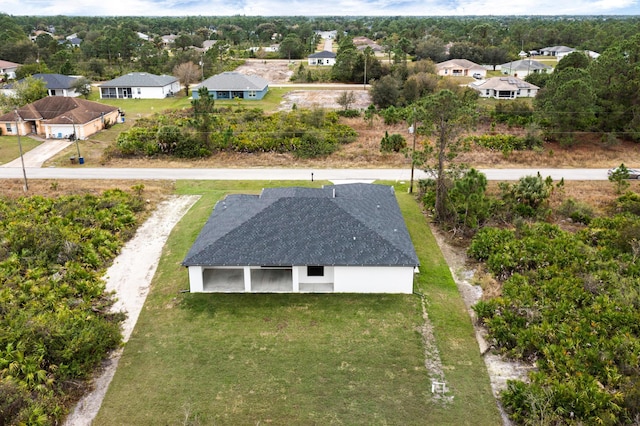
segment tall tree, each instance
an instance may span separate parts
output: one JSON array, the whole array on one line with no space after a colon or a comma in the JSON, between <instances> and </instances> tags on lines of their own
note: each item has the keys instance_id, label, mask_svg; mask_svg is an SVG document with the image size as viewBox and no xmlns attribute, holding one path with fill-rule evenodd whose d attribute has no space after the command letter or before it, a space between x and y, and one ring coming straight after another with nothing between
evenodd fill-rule
<instances>
[{"instance_id":1,"label":"tall tree","mask_svg":"<svg viewBox=\"0 0 640 426\"><path fill-rule=\"evenodd\" d=\"M425 159L435 159L435 165L427 165L426 170L435 176L436 186L435 217L437 221L445 222L449 220L453 212L447 195L452 181L448 178L449 170L455 169L451 162L457 156L460 146L460 134L471 126L475 117L475 107L477 99L477 95L464 91L458 94L450 90L442 90L425 98L420 104L420 109L416 112L427 134L435 136L434 145L426 146L423 154Z\"/></svg>"},{"instance_id":2,"label":"tall tree","mask_svg":"<svg viewBox=\"0 0 640 426\"><path fill-rule=\"evenodd\" d=\"M189 96L189 85L198 82L201 74L199 67L192 62L186 62L175 66L173 70L173 74L179 79L181 85L183 85L185 90L185 96Z\"/></svg>"},{"instance_id":3,"label":"tall tree","mask_svg":"<svg viewBox=\"0 0 640 426\"><path fill-rule=\"evenodd\" d=\"M304 46L301 40L297 34L293 33L289 33L284 38L280 44L279 50L281 57L291 60L292 59L297 59L301 58L304 52Z\"/></svg>"},{"instance_id":4,"label":"tall tree","mask_svg":"<svg viewBox=\"0 0 640 426\"><path fill-rule=\"evenodd\" d=\"M358 54L357 49L351 37L343 37L340 42L336 57L336 62L332 68L331 75L333 80L343 82L354 82L354 72Z\"/></svg>"},{"instance_id":5,"label":"tall tree","mask_svg":"<svg viewBox=\"0 0 640 426\"><path fill-rule=\"evenodd\" d=\"M554 139L571 141L573 132L589 130L594 126L596 115L596 97L586 69L566 68L551 75L544 89L539 92L534 101L537 113L542 122L553 134Z\"/></svg>"}]
</instances>

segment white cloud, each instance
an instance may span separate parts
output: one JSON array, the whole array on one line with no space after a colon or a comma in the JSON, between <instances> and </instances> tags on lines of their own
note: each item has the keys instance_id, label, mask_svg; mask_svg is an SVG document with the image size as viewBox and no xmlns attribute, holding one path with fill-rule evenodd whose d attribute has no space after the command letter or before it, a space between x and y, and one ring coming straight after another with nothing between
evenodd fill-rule
<instances>
[{"instance_id":1,"label":"white cloud","mask_svg":"<svg viewBox=\"0 0 640 426\"><path fill-rule=\"evenodd\" d=\"M606 14L640 14L639 0L584 0L560 2L556 0L426 0L347 0L343 1L329 0L319 2L275 0L208 0L115 0L110 2L102 0L69 1L65 0L4 0L0 12L15 15L121 16L185 16L189 15L212 16L242 15L253 16L288 16L293 15L316 16L387 16L391 15L424 16L481 15L583 15Z\"/></svg>"}]
</instances>

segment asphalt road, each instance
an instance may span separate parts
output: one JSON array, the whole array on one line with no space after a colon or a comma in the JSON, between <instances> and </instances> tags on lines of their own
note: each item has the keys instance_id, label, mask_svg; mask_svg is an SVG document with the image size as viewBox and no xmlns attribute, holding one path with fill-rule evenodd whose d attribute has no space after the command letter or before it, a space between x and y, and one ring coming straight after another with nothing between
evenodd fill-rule
<instances>
[{"instance_id":1,"label":"asphalt road","mask_svg":"<svg viewBox=\"0 0 640 426\"><path fill-rule=\"evenodd\" d=\"M410 169L292 169L270 168L221 169L217 168L103 168L91 167L86 165L66 168L26 168L27 179L98 179L131 180L301 180L357 181L381 180L396 181L408 181L410 177ZM513 181L522 177L539 173L544 177L550 176L555 182L561 179L584 181L608 179L607 169L479 169L486 175L488 180ZM23 178L22 167L0 167L0 179ZM416 169L413 176L416 180L427 176L424 171Z\"/></svg>"}]
</instances>

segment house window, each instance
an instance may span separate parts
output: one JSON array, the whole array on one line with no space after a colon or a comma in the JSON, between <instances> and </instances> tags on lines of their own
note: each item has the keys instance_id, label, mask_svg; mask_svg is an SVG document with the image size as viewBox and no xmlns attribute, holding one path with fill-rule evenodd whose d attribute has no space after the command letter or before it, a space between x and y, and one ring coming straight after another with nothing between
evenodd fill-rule
<instances>
[{"instance_id":1,"label":"house window","mask_svg":"<svg viewBox=\"0 0 640 426\"><path fill-rule=\"evenodd\" d=\"M137 94L140 95L141 93L141 88L137 88Z\"/></svg>"},{"instance_id":2,"label":"house window","mask_svg":"<svg viewBox=\"0 0 640 426\"><path fill-rule=\"evenodd\" d=\"M6 127L7 133L12 133L13 131L10 123L6 123Z\"/></svg>"},{"instance_id":3,"label":"house window","mask_svg":"<svg viewBox=\"0 0 640 426\"><path fill-rule=\"evenodd\" d=\"M486 96L489 96L490 94L490 90L488 89L486 89Z\"/></svg>"},{"instance_id":4,"label":"house window","mask_svg":"<svg viewBox=\"0 0 640 426\"><path fill-rule=\"evenodd\" d=\"M320 277L324 276L324 266L307 266L307 276L312 277L310 276L315 276Z\"/></svg>"},{"instance_id":5,"label":"house window","mask_svg":"<svg viewBox=\"0 0 640 426\"><path fill-rule=\"evenodd\" d=\"M256 97L256 91L249 91L248 94L249 97L254 98Z\"/></svg>"}]
</instances>

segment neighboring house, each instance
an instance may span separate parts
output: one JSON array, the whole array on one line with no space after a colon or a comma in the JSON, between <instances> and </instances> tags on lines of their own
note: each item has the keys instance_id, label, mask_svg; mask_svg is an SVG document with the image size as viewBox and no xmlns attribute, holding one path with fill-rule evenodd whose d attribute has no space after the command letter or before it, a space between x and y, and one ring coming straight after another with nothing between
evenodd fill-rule
<instances>
[{"instance_id":1,"label":"neighboring house","mask_svg":"<svg viewBox=\"0 0 640 426\"><path fill-rule=\"evenodd\" d=\"M554 56L559 60L563 57L575 51L576 49L565 46L553 46L551 47L546 47L539 50L541 55L548 56Z\"/></svg>"},{"instance_id":2,"label":"neighboring house","mask_svg":"<svg viewBox=\"0 0 640 426\"><path fill-rule=\"evenodd\" d=\"M75 134L78 139L85 139L103 129L106 123L116 123L119 115L119 108L78 98L52 96L44 98L0 116L0 128L2 134L15 135L24 135L32 133L48 139L68 139Z\"/></svg>"},{"instance_id":3,"label":"neighboring house","mask_svg":"<svg viewBox=\"0 0 640 426\"><path fill-rule=\"evenodd\" d=\"M173 34L168 34L170 35L165 35L161 36L161 39L164 47L167 48L171 47L175 40L178 36Z\"/></svg>"},{"instance_id":4,"label":"neighboring house","mask_svg":"<svg viewBox=\"0 0 640 426\"><path fill-rule=\"evenodd\" d=\"M337 30L327 31L315 30L314 33L316 36L320 36L321 39L336 39L337 35Z\"/></svg>"},{"instance_id":5,"label":"neighboring house","mask_svg":"<svg viewBox=\"0 0 640 426\"><path fill-rule=\"evenodd\" d=\"M468 85L470 87L478 91L481 97L487 98L504 99L515 99L525 97L536 97L539 87L515 77L494 77L486 80L477 81Z\"/></svg>"},{"instance_id":6,"label":"neighboring house","mask_svg":"<svg viewBox=\"0 0 640 426\"><path fill-rule=\"evenodd\" d=\"M3 76L9 79L16 79L16 73L17 69L22 65L8 61L0 60L0 80Z\"/></svg>"},{"instance_id":7,"label":"neighboring house","mask_svg":"<svg viewBox=\"0 0 640 426\"><path fill-rule=\"evenodd\" d=\"M441 76L452 76L457 77L466 76L471 77L475 75L480 78L485 77L487 70L482 66L466 59L452 59L436 64L437 74Z\"/></svg>"},{"instance_id":8,"label":"neighboring house","mask_svg":"<svg viewBox=\"0 0 640 426\"><path fill-rule=\"evenodd\" d=\"M308 56L308 65L314 65L331 66L335 64L336 60L336 53L329 51L325 50L323 51L314 53Z\"/></svg>"},{"instance_id":9,"label":"neighboring house","mask_svg":"<svg viewBox=\"0 0 640 426\"><path fill-rule=\"evenodd\" d=\"M521 78L525 78L527 75L537 73L550 73L554 69L550 66L538 61L530 59L523 59L502 64L497 67L503 74Z\"/></svg>"},{"instance_id":10,"label":"neighboring house","mask_svg":"<svg viewBox=\"0 0 640 426\"><path fill-rule=\"evenodd\" d=\"M31 78L38 79L43 81L47 90L47 96L68 97L76 97L81 95L72 87L78 78L60 74L42 73L32 74ZM9 84L2 88L4 94L11 96L15 96L14 84ZM22 78L19 83L25 81Z\"/></svg>"},{"instance_id":11,"label":"neighboring house","mask_svg":"<svg viewBox=\"0 0 640 426\"><path fill-rule=\"evenodd\" d=\"M156 75L148 73L139 72L131 73L125 75L98 85L101 99L162 99L174 95L180 91L180 84L179 79L173 76L163 75Z\"/></svg>"},{"instance_id":12,"label":"neighboring house","mask_svg":"<svg viewBox=\"0 0 640 426\"><path fill-rule=\"evenodd\" d=\"M353 40L354 45L355 45L358 50L363 50L369 47L375 52L380 52L383 50L381 46L372 40L366 37L354 37Z\"/></svg>"},{"instance_id":13,"label":"neighboring house","mask_svg":"<svg viewBox=\"0 0 640 426\"><path fill-rule=\"evenodd\" d=\"M204 41L203 42L203 48L205 52L212 48L218 41L219 40L206 40Z\"/></svg>"},{"instance_id":14,"label":"neighboring house","mask_svg":"<svg viewBox=\"0 0 640 426\"><path fill-rule=\"evenodd\" d=\"M260 195L229 195L217 203L210 217L186 256L182 264L189 269L190 292L282 292L305 293L315 292L334 293L412 293L414 271L419 263L392 186L357 183L316 188L265 188Z\"/></svg>"},{"instance_id":15,"label":"neighboring house","mask_svg":"<svg viewBox=\"0 0 640 426\"><path fill-rule=\"evenodd\" d=\"M212 76L196 86L192 90L192 95L194 99L199 99L198 90L202 87L206 87L210 95L215 99L223 100L228 99L242 99L259 100L263 98L268 91L268 81L261 77L254 75L247 75L236 72L223 72L223 73Z\"/></svg>"}]
</instances>

